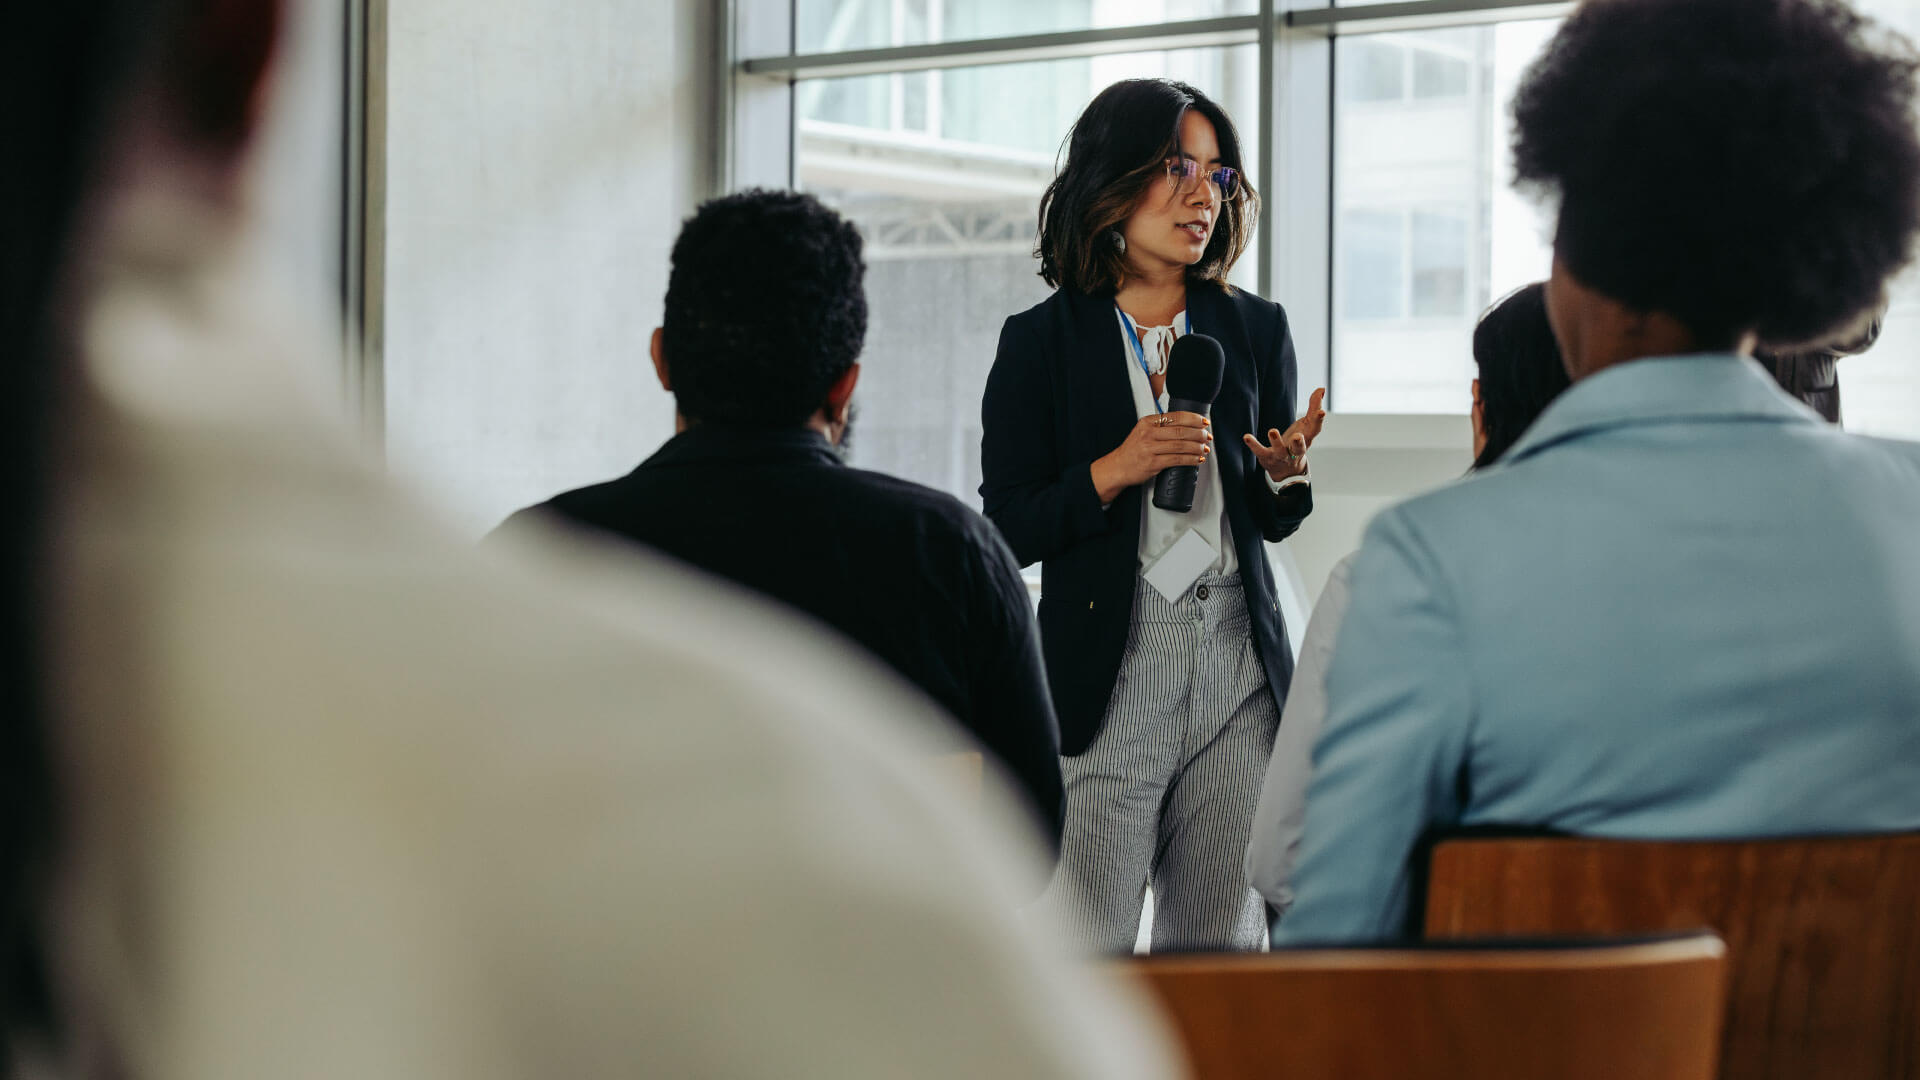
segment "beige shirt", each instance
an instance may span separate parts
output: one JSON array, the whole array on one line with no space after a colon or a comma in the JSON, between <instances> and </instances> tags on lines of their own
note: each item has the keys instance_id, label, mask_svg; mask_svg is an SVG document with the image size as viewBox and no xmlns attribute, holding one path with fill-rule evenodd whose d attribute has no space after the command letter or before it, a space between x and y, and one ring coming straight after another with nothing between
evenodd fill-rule
<instances>
[{"instance_id":1,"label":"beige shirt","mask_svg":"<svg viewBox=\"0 0 1920 1080\"><path fill-rule=\"evenodd\" d=\"M1274 909L1284 914L1293 903L1292 873L1297 860L1304 823L1306 796L1312 772L1312 751L1327 718L1326 674L1349 602L1351 569L1356 555L1349 554L1333 567L1308 621L1254 816L1244 865L1248 881Z\"/></svg>"},{"instance_id":2,"label":"beige shirt","mask_svg":"<svg viewBox=\"0 0 1920 1080\"><path fill-rule=\"evenodd\" d=\"M936 712L892 677L743 596L663 563L537 542L509 552L473 551L358 454L298 371L324 372L301 329L207 242L193 208L157 206L131 214L127 244L97 270L54 520L55 721L68 788L70 858L54 908L56 982L75 1019L77 1049L66 1075L124 1074L144 1080L581 1077L1162 1077L1175 1072L1156 1020L1110 979L1095 978L1012 912L1043 870L990 774L985 808L965 808L920 762Z\"/></svg>"}]
</instances>

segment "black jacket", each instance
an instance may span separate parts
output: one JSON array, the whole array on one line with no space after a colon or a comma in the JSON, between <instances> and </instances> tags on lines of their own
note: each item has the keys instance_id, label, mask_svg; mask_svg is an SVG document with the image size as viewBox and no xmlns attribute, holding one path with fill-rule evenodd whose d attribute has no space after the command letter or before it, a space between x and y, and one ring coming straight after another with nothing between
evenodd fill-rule
<instances>
[{"instance_id":1,"label":"black jacket","mask_svg":"<svg viewBox=\"0 0 1920 1080\"><path fill-rule=\"evenodd\" d=\"M1837 380L1837 359L1866 352L1877 341L1885 315L1884 307L1856 336L1829 346L1775 351L1757 349L1753 357L1773 375L1777 383L1787 392L1812 408L1831 423L1841 423L1840 392Z\"/></svg>"},{"instance_id":2,"label":"black jacket","mask_svg":"<svg viewBox=\"0 0 1920 1080\"><path fill-rule=\"evenodd\" d=\"M812 615L877 655L945 707L1025 787L1056 850L1064 811L1057 728L1051 707L1028 592L1008 549L991 524L953 497L903 479L844 466L823 437L805 428L768 431L698 424L674 438L624 478L568 492L514 517L540 512L650 546L723 578L731 579Z\"/></svg>"},{"instance_id":3,"label":"black jacket","mask_svg":"<svg viewBox=\"0 0 1920 1080\"><path fill-rule=\"evenodd\" d=\"M1130 625L1135 588L1143 485L1123 493L1104 511L1091 479L1091 463L1122 444L1137 419L1112 299L1064 291L1006 321L983 401L982 493L986 514L999 526L1021 564L1044 564L1039 626L1065 755L1083 753L1098 733L1118 672ZM1194 332L1219 339L1228 360L1222 390L1211 411L1219 469L1254 637L1278 702L1283 700L1294 666L1263 541L1277 542L1292 534L1312 509L1310 488L1301 484L1274 495L1242 435L1286 428L1295 419L1296 358L1282 307L1243 291L1197 286L1189 289L1188 308Z\"/></svg>"}]
</instances>

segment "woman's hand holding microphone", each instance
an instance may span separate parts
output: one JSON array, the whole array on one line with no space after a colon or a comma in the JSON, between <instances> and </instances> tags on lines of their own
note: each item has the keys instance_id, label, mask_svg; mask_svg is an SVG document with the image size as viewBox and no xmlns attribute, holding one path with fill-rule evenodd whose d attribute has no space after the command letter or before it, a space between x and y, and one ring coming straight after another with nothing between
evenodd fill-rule
<instances>
[{"instance_id":1,"label":"woman's hand holding microphone","mask_svg":"<svg viewBox=\"0 0 1920 1080\"><path fill-rule=\"evenodd\" d=\"M1182 411L1141 418L1118 448L1091 463L1092 481L1103 505L1110 503L1128 488L1154 480L1167 467L1205 464L1214 449L1210 419L1197 413ZM1322 405L1326 390L1320 388L1313 393L1304 415L1284 432L1269 430L1266 444L1250 433L1243 439L1260 464L1276 482L1307 472L1306 452L1322 430L1327 414Z\"/></svg>"},{"instance_id":2,"label":"woman's hand holding microphone","mask_svg":"<svg viewBox=\"0 0 1920 1080\"><path fill-rule=\"evenodd\" d=\"M1213 437L1209 419L1194 412L1172 412L1140 419L1120 447L1091 463L1092 480L1102 504L1109 504L1128 488L1151 481L1164 469L1175 466L1203 464L1211 456Z\"/></svg>"}]
</instances>

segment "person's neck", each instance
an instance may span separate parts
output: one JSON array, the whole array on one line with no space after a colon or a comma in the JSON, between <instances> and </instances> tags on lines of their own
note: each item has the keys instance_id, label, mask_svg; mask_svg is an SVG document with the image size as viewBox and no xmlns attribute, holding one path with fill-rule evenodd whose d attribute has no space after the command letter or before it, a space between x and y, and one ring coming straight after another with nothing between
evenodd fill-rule
<instances>
[{"instance_id":1,"label":"person's neck","mask_svg":"<svg viewBox=\"0 0 1920 1080\"><path fill-rule=\"evenodd\" d=\"M1576 382L1609 368L1643 359L1711 352L1723 352L1749 356L1757 340L1752 333L1743 334L1736 342L1721 344L1705 343L1676 320L1664 315L1652 315L1623 326L1609 327L1610 332L1583 339L1580 345L1567 353L1567 368L1572 380Z\"/></svg>"},{"instance_id":2,"label":"person's neck","mask_svg":"<svg viewBox=\"0 0 1920 1080\"><path fill-rule=\"evenodd\" d=\"M804 429L814 431L824 438L831 444L836 444L838 439L838 433L836 425L830 420L825 409L817 410L802 426Z\"/></svg>"},{"instance_id":3,"label":"person's neck","mask_svg":"<svg viewBox=\"0 0 1920 1080\"><path fill-rule=\"evenodd\" d=\"M1141 327L1168 325L1187 305L1187 289L1184 265L1146 270L1130 266L1127 281L1116 291L1115 302Z\"/></svg>"},{"instance_id":4,"label":"person's neck","mask_svg":"<svg viewBox=\"0 0 1920 1080\"><path fill-rule=\"evenodd\" d=\"M837 433L834 425L828 417L825 409L820 409L797 428L801 430L812 431L820 435L830 443L837 443ZM682 434L699 423L676 411L675 418L675 435Z\"/></svg>"}]
</instances>

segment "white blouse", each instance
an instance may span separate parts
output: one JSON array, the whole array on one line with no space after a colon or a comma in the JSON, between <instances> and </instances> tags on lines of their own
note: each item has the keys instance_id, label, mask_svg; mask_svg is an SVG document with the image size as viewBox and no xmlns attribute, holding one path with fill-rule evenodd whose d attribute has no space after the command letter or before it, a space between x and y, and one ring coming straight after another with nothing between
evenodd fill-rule
<instances>
[{"instance_id":1,"label":"white blouse","mask_svg":"<svg viewBox=\"0 0 1920 1080\"><path fill-rule=\"evenodd\" d=\"M1238 565L1226 512L1218 465L1221 448L1217 443L1214 451L1200 468L1192 511L1183 514L1154 507L1150 493L1142 499L1142 523L1138 553L1141 567L1149 567L1191 528L1217 552L1209 571L1224 577L1237 572ZM1148 378L1133 347L1129 323L1116 306L1116 318L1122 338L1121 356L1128 369L1137 415L1142 418L1159 415L1170 400L1164 392L1156 400ZM1191 330L1185 311L1175 316L1170 326L1142 327L1141 342L1148 366L1158 373L1163 371L1174 340Z\"/></svg>"}]
</instances>

